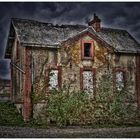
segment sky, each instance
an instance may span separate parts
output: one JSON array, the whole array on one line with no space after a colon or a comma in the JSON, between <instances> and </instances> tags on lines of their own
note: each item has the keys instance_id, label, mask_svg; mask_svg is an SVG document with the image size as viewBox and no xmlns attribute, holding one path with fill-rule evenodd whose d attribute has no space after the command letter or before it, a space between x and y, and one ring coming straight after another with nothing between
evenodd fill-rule
<instances>
[{"instance_id":1,"label":"sky","mask_svg":"<svg viewBox=\"0 0 140 140\"><path fill-rule=\"evenodd\" d=\"M139 43L140 41L140 2L0 2L0 77L3 78L9 79L10 77L10 71L9 60L4 60L4 54L8 35L10 23L10 19L14 17L15 18L31 19L46 22L51 22L54 24L87 24L87 21L93 17L94 13L96 13L102 21L101 25L105 27L119 28L127 30Z\"/></svg>"}]
</instances>

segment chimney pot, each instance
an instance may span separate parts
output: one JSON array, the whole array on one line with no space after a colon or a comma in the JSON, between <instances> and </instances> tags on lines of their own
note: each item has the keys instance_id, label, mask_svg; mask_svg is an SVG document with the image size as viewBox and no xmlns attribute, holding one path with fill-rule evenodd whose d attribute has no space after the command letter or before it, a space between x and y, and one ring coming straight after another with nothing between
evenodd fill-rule
<instances>
[{"instance_id":1,"label":"chimney pot","mask_svg":"<svg viewBox=\"0 0 140 140\"><path fill-rule=\"evenodd\" d=\"M88 25L93 27L97 33L98 32L101 31L101 19L99 19L97 15L94 13L94 17L88 24Z\"/></svg>"}]
</instances>

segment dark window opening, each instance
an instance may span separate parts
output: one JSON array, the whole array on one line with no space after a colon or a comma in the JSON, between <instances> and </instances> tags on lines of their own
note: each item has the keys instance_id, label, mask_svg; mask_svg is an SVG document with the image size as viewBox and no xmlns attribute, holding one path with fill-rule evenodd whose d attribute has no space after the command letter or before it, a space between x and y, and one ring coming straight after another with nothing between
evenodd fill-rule
<instances>
[{"instance_id":1,"label":"dark window opening","mask_svg":"<svg viewBox=\"0 0 140 140\"><path fill-rule=\"evenodd\" d=\"M90 52L91 48L91 43L84 43L84 57L91 57L91 50Z\"/></svg>"}]
</instances>

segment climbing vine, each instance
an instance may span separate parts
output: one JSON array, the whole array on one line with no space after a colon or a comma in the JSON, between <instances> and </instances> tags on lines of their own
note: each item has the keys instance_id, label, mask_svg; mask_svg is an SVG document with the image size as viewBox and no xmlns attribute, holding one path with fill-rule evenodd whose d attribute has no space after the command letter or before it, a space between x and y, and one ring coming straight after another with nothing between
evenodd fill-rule
<instances>
[{"instance_id":1,"label":"climbing vine","mask_svg":"<svg viewBox=\"0 0 140 140\"><path fill-rule=\"evenodd\" d=\"M47 65L48 61L48 55L46 55L46 56L43 63L41 65L40 71L38 76L36 76L34 81L33 84L32 99L33 102L35 103L39 101L46 100L46 88L47 82L46 84L47 80L46 82L46 76L43 74Z\"/></svg>"},{"instance_id":2,"label":"climbing vine","mask_svg":"<svg viewBox=\"0 0 140 140\"><path fill-rule=\"evenodd\" d=\"M100 60L100 63L105 64L109 61L108 60L107 57L108 53L107 49L105 47L98 43L98 44L95 43L96 48L95 57L96 57L99 62Z\"/></svg>"}]
</instances>

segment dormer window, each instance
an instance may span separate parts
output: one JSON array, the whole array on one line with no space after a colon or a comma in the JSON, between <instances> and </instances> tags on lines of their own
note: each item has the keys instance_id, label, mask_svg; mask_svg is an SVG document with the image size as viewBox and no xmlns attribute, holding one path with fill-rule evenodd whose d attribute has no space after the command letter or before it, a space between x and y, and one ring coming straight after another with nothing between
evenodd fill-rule
<instances>
[{"instance_id":1,"label":"dormer window","mask_svg":"<svg viewBox=\"0 0 140 140\"><path fill-rule=\"evenodd\" d=\"M91 60L92 59L93 61L93 56L94 52L93 54L94 50L93 45L93 41L83 41L82 46L82 57L83 61L85 59L90 59Z\"/></svg>"}]
</instances>

